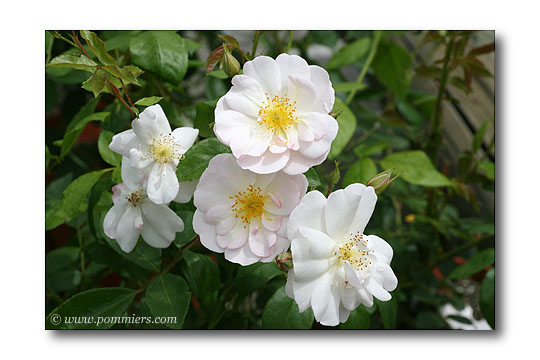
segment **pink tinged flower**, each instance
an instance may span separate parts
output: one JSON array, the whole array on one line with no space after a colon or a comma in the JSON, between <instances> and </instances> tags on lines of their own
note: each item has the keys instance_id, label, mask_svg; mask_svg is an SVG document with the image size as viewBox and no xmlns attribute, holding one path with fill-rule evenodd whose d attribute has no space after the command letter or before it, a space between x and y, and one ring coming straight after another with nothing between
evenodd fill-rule
<instances>
[{"instance_id":1,"label":"pink tinged flower","mask_svg":"<svg viewBox=\"0 0 540 360\"><path fill-rule=\"evenodd\" d=\"M198 135L198 130L187 127L178 128L172 131L168 121L160 105L153 105L145 109L132 123L132 129L125 131L114 136L110 145L110 149L128 158L132 166L138 169L145 179L143 186L147 193L150 200L157 204L165 204L175 199L179 194L180 187L176 174L176 167L183 155L194 143Z\"/></svg>"},{"instance_id":2,"label":"pink tinged flower","mask_svg":"<svg viewBox=\"0 0 540 360\"><path fill-rule=\"evenodd\" d=\"M167 205L154 203L148 199L146 193L135 180L137 172L129 165L129 161L125 156L122 165L122 178L126 181L113 187L113 206L108 212L105 217L103 226L105 234L111 238L116 240L123 251L129 253L135 248L140 234L146 243L155 248L167 248L174 239L177 232L184 231L184 222Z\"/></svg>"},{"instance_id":3,"label":"pink tinged flower","mask_svg":"<svg viewBox=\"0 0 540 360\"><path fill-rule=\"evenodd\" d=\"M333 192L327 200L319 191L312 191L305 195L300 204L290 215L287 234L291 242L291 249L293 260L293 268L289 272L286 289L288 295L296 301L301 312L311 307L317 321L324 325L333 326L346 321L351 311L361 304L369 307L373 305L373 297L383 301L391 299L390 291L397 287L397 279L390 266L393 253L391 246L382 239L374 235L364 235L364 230L373 212L377 197L373 188L358 184L352 184L344 189Z\"/></svg>"},{"instance_id":4,"label":"pink tinged flower","mask_svg":"<svg viewBox=\"0 0 540 360\"><path fill-rule=\"evenodd\" d=\"M289 214L300 202L307 189L307 178L303 175L288 175L282 172L262 175L240 168L231 154L221 154L214 157L200 179L194 194L194 203L197 209L194 215L193 226L203 245L212 251L223 253L227 260L244 265L249 265L259 261L268 262L288 248L290 244L286 232Z\"/></svg>"},{"instance_id":5,"label":"pink tinged flower","mask_svg":"<svg viewBox=\"0 0 540 360\"><path fill-rule=\"evenodd\" d=\"M287 174L294 175L306 172L310 167L322 163L329 153L331 144L336 136L338 128L336 120L328 114L333 106L335 97L328 73L320 67L307 64L305 60L295 55L281 54L275 60L266 56L260 56L244 64L243 74L233 77L231 90L219 100L216 107L214 131L219 140L230 147L240 167L261 174L273 173L282 170Z\"/></svg>"}]
</instances>

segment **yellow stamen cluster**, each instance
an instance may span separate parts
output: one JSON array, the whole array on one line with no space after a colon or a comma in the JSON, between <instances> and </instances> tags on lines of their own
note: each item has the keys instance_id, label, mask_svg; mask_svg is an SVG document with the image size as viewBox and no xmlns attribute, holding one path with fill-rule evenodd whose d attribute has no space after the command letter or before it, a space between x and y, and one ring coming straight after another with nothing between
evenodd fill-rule
<instances>
[{"instance_id":1,"label":"yellow stamen cluster","mask_svg":"<svg viewBox=\"0 0 540 360\"><path fill-rule=\"evenodd\" d=\"M357 270L364 270L373 263L368 256L373 252L367 248L367 241L363 239L363 234L360 234L360 232L356 232L346 243L340 246L334 255L338 256L340 260L348 262L351 266Z\"/></svg>"},{"instance_id":2,"label":"yellow stamen cluster","mask_svg":"<svg viewBox=\"0 0 540 360\"><path fill-rule=\"evenodd\" d=\"M126 198L130 204L134 207L135 207L142 203L143 199L143 194L142 190L136 190L138 191L133 191L129 193L126 197Z\"/></svg>"},{"instance_id":3,"label":"yellow stamen cluster","mask_svg":"<svg viewBox=\"0 0 540 360\"><path fill-rule=\"evenodd\" d=\"M268 130L280 132L284 132L294 124L299 119L295 116L296 108L296 101L291 102L289 98L285 94L283 97L275 96L271 99L266 92L266 105L260 108L258 116L258 124L266 126Z\"/></svg>"},{"instance_id":4,"label":"yellow stamen cluster","mask_svg":"<svg viewBox=\"0 0 540 360\"><path fill-rule=\"evenodd\" d=\"M243 221L245 229L250 223L253 218L260 219L264 211L264 200L266 196L262 195L262 190L258 187L254 187L253 185L249 185L245 191L240 191L236 194L228 198L235 201L231 207L231 209L235 214L235 218L239 218Z\"/></svg>"},{"instance_id":5,"label":"yellow stamen cluster","mask_svg":"<svg viewBox=\"0 0 540 360\"><path fill-rule=\"evenodd\" d=\"M158 163L163 165L164 164L172 162L176 159L180 160L182 156L179 151L181 146L176 142L174 137L170 133L165 135L160 134L158 138L154 138L148 150L148 157L152 158Z\"/></svg>"}]
</instances>

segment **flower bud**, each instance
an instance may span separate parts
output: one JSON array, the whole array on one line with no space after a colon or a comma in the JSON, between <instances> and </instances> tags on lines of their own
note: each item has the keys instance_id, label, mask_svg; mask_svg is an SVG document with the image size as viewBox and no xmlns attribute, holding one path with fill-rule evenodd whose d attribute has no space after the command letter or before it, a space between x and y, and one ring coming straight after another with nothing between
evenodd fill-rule
<instances>
[{"instance_id":1,"label":"flower bud","mask_svg":"<svg viewBox=\"0 0 540 360\"><path fill-rule=\"evenodd\" d=\"M292 254L289 252L285 252L280 254L276 257L275 261L278 266L282 271L287 272L293 267L292 258Z\"/></svg>"},{"instance_id":2,"label":"flower bud","mask_svg":"<svg viewBox=\"0 0 540 360\"><path fill-rule=\"evenodd\" d=\"M221 67L226 74L227 76L232 77L236 75L240 72L241 67L240 64L237 59L233 56L228 47L228 45L224 44L223 45L223 51L224 49L223 57L221 61Z\"/></svg>"},{"instance_id":3,"label":"flower bud","mask_svg":"<svg viewBox=\"0 0 540 360\"><path fill-rule=\"evenodd\" d=\"M378 195L383 192L389 184L402 174L402 171L391 179L392 173L395 168L391 168L384 171L374 176L368 180L367 185L373 187Z\"/></svg>"}]
</instances>

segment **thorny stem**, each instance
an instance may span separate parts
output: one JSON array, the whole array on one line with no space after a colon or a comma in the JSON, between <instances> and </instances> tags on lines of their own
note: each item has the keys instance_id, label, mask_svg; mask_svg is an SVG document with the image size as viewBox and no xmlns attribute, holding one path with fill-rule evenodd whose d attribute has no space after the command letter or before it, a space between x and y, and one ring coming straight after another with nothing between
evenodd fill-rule
<instances>
[{"instance_id":1,"label":"thorny stem","mask_svg":"<svg viewBox=\"0 0 540 360\"><path fill-rule=\"evenodd\" d=\"M356 81L356 83L361 84L375 56L382 33L382 30L375 30L373 34L373 39L370 50L368 56ZM347 98L346 103L348 106L353 99L358 89L352 89Z\"/></svg>"}]
</instances>

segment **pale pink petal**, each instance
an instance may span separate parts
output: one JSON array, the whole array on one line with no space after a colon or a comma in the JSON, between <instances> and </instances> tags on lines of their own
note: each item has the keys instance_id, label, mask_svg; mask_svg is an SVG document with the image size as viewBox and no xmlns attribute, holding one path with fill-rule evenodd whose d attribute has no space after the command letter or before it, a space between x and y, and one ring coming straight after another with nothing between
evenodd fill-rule
<instances>
[{"instance_id":1,"label":"pale pink petal","mask_svg":"<svg viewBox=\"0 0 540 360\"><path fill-rule=\"evenodd\" d=\"M279 66L275 60L267 56L257 56L254 60L246 62L243 67L243 74L254 79L260 84L261 88L271 96L274 95L279 94L281 87L281 76Z\"/></svg>"}]
</instances>

